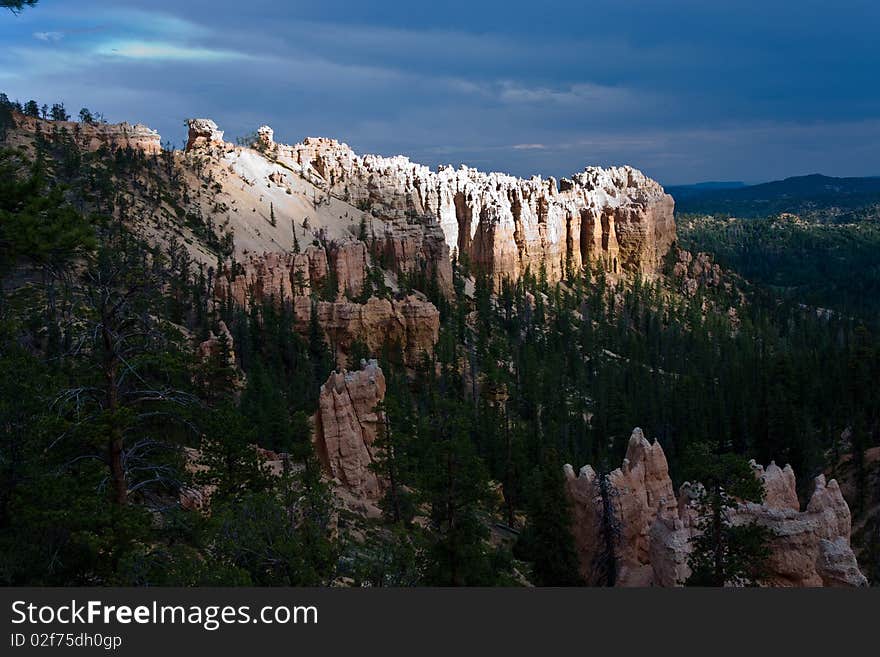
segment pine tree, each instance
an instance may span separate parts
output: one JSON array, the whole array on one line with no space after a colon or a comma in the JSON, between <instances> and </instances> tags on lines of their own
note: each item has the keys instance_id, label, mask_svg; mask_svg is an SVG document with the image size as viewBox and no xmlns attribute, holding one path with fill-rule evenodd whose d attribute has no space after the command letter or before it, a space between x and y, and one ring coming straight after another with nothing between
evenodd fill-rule
<instances>
[{"instance_id":1,"label":"pine tree","mask_svg":"<svg viewBox=\"0 0 880 657\"><path fill-rule=\"evenodd\" d=\"M300 253L300 245L298 240L297 233L296 224L294 220L291 220L292 229L293 235L293 253Z\"/></svg>"},{"instance_id":2,"label":"pine tree","mask_svg":"<svg viewBox=\"0 0 880 657\"><path fill-rule=\"evenodd\" d=\"M554 449L548 449L542 456L540 464L534 470L529 488L528 507L528 522L518 544L518 552L526 559L532 562L533 572L533 583L539 586L571 586L583 583L578 570L578 562L571 530L572 517L569 499L565 493L562 465Z\"/></svg>"},{"instance_id":3,"label":"pine tree","mask_svg":"<svg viewBox=\"0 0 880 657\"><path fill-rule=\"evenodd\" d=\"M27 116L35 118L39 118L40 112L39 106L35 100L30 100L26 102L23 109L23 113Z\"/></svg>"},{"instance_id":4,"label":"pine tree","mask_svg":"<svg viewBox=\"0 0 880 657\"><path fill-rule=\"evenodd\" d=\"M52 121L69 121L70 117L65 108L63 103L56 103L52 105L50 114Z\"/></svg>"},{"instance_id":5,"label":"pine tree","mask_svg":"<svg viewBox=\"0 0 880 657\"><path fill-rule=\"evenodd\" d=\"M413 461L413 445L415 430L406 379L388 367L386 397L377 407L375 411L381 422L379 434L375 443L376 451L371 468L387 485L386 492L381 504L384 516L390 523L409 525L416 512L415 501L409 490L414 483L412 479Z\"/></svg>"},{"instance_id":6,"label":"pine tree","mask_svg":"<svg viewBox=\"0 0 880 657\"><path fill-rule=\"evenodd\" d=\"M718 453L714 447L701 442L690 449L686 458L686 473L691 480L702 482L695 501L701 515L696 527L700 533L692 540L693 550L687 562L692 572L686 584L694 586L716 586L756 584L764 574L769 553L768 543L772 536L769 530L754 523L736 525L731 522L730 513L744 502L761 502L764 494L763 485L755 476L748 462L742 457L729 453Z\"/></svg>"},{"instance_id":7,"label":"pine tree","mask_svg":"<svg viewBox=\"0 0 880 657\"><path fill-rule=\"evenodd\" d=\"M425 461L426 470L421 479L421 492L430 507L430 518L434 531L428 552L430 557L426 577L430 585L488 585L494 580L489 553L484 542L489 533L479 518L479 509L488 496L487 475L482 462L475 451L467 430L469 422L467 408L439 399L437 411L430 420L431 438Z\"/></svg>"}]
</instances>

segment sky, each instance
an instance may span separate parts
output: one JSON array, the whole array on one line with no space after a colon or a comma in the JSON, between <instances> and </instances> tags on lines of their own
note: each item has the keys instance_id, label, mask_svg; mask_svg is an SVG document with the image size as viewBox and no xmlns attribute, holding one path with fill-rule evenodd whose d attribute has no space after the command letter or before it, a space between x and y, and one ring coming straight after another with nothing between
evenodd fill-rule
<instances>
[{"instance_id":1,"label":"sky","mask_svg":"<svg viewBox=\"0 0 880 657\"><path fill-rule=\"evenodd\" d=\"M21 101L63 102L73 115L84 105L113 121L147 123L176 147L184 143L186 117L214 118L229 140L267 124L274 128L276 141L294 143L307 136L330 136L349 143L358 153L403 154L429 165L460 164L521 175L564 176L588 166L631 164L667 185L712 180L757 182L810 173L843 176L880 175L880 46L880 4L876 0L798 1L619 0L549 4L530 0L273 1L175 0L44 0L18 14L0 12L0 90Z\"/></svg>"}]
</instances>

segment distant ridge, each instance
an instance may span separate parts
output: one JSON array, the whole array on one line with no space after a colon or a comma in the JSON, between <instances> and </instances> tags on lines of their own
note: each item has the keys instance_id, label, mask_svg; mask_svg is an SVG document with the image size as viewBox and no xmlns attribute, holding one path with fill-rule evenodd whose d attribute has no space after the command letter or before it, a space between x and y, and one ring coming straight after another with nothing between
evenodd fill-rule
<instances>
[{"instance_id":1,"label":"distant ridge","mask_svg":"<svg viewBox=\"0 0 880 657\"><path fill-rule=\"evenodd\" d=\"M666 186L666 191L674 197L676 201L697 196L708 191L735 189L746 187L746 183L739 181L709 181L686 185Z\"/></svg>"},{"instance_id":2,"label":"distant ridge","mask_svg":"<svg viewBox=\"0 0 880 657\"><path fill-rule=\"evenodd\" d=\"M799 213L830 208L848 211L880 203L880 176L868 177L833 177L820 174L810 174L754 185L745 185L733 183L703 183L696 185L667 187L667 191L675 198L678 212L687 213L724 213L745 217L763 216L783 212Z\"/></svg>"}]
</instances>

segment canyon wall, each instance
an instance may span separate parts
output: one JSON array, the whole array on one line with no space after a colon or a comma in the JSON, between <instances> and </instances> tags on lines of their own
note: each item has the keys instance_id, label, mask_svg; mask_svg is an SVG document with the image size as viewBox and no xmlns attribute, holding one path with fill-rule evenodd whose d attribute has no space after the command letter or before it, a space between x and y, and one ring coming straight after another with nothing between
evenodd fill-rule
<instances>
[{"instance_id":1,"label":"canyon wall","mask_svg":"<svg viewBox=\"0 0 880 657\"><path fill-rule=\"evenodd\" d=\"M357 156L348 146L332 139L310 139L285 149L288 156L333 193L380 216L404 216L412 223L439 224L448 248L496 278L517 278L530 269L536 276L543 266L549 281L560 280L567 268L576 269L588 260L599 261L613 274L640 274L651 279L659 273L663 257L675 239L673 201L660 185L630 166L606 168L592 167L560 181L535 177L527 180L500 173L484 173L468 167L441 167L435 172L404 157Z\"/></svg>"},{"instance_id":2,"label":"canyon wall","mask_svg":"<svg viewBox=\"0 0 880 657\"><path fill-rule=\"evenodd\" d=\"M308 336L313 314L339 365L344 365L355 342L362 342L372 354L377 355L387 349L390 357L408 366L419 366L426 357L431 357L439 335L440 315L436 307L418 294L398 295L388 298L355 299L363 290L366 272L366 251L363 242L332 243L328 248L309 246L301 253L266 253L228 266L217 275L214 288L215 298L220 303L248 309L253 302L290 305L295 329L302 336ZM318 294L327 284L330 271L334 271L336 284L334 300L318 300Z\"/></svg>"},{"instance_id":3,"label":"canyon wall","mask_svg":"<svg viewBox=\"0 0 880 657\"><path fill-rule=\"evenodd\" d=\"M366 222L367 235L362 237L371 254L392 272L422 273L435 278L442 292L452 296L451 254L455 253L468 264L495 277L496 283L507 277L516 279L528 271L554 282L587 262L600 263L613 276L639 275L651 279L659 274L663 259L675 239L673 200L659 184L632 167L589 167L567 178L519 178L501 173L486 173L465 166L431 169L400 156L357 155L348 145L328 138L308 138L293 146L275 142L272 128L261 125L251 149L225 142L224 133L210 118L189 119L186 153L175 153L173 160L197 176L185 180L192 193L185 211L214 218L214 225L226 225L235 232L236 253L292 250L291 223L301 229L304 246L322 235L335 239L357 232L359 222ZM160 134L142 125L45 121L15 114L16 127L22 135L64 130L86 151L106 147L132 147L154 155L161 152ZM265 222L271 212L279 221Z\"/></svg>"},{"instance_id":4,"label":"canyon wall","mask_svg":"<svg viewBox=\"0 0 880 657\"><path fill-rule=\"evenodd\" d=\"M590 466L584 466L576 476L570 465L564 466L566 489L572 505L572 528L582 575L587 583L597 583L596 561L609 549L602 512L610 508L616 526L610 540L617 568L617 584L623 586L674 586L682 584L691 574L687 563L692 540L697 534L698 513L694 503L697 487L688 483L683 484L676 499L662 447L655 441L652 445L639 429L634 429L622 467L608 474L608 493L603 496L600 479ZM782 469L772 463L767 469L753 464L755 475L764 483L765 495L763 502L742 504L730 514L733 524L757 523L772 530L767 578L761 584L775 586L866 586L850 545L851 517L849 508L835 480L827 482L822 474L816 478L814 492L805 509L801 510L797 496L795 476L789 465Z\"/></svg>"}]
</instances>

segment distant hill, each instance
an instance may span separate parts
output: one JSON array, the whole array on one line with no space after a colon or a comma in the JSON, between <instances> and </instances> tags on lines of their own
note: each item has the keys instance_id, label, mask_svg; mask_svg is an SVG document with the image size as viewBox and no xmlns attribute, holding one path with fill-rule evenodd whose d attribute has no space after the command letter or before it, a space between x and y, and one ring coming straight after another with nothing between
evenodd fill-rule
<instances>
[{"instance_id":1,"label":"distant hill","mask_svg":"<svg viewBox=\"0 0 880 657\"><path fill-rule=\"evenodd\" d=\"M739 181L710 181L687 185L666 186L665 190L675 198L676 202L710 192L721 190L739 189L747 186L746 183Z\"/></svg>"},{"instance_id":2,"label":"distant hill","mask_svg":"<svg viewBox=\"0 0 880 657\"><path fill-rule=\"evenodd\" d=\"M822 213L839 220L846 218L860 219L859 211L880 204L880 177L854 177L842 178L811 174L755 185L738 185L734 183L708 183L701 185L679 186L668 187L667 191L675 198L677 212L685 213L726 214L742 217L766 216L786 212L808 215Z\"/></svg>"}]
</instances>

